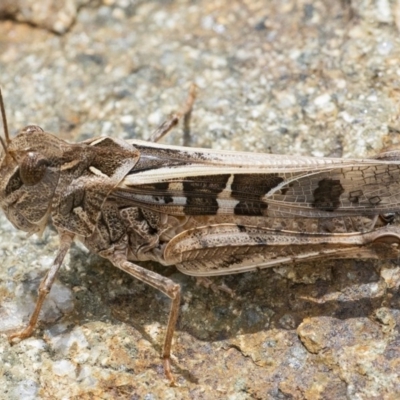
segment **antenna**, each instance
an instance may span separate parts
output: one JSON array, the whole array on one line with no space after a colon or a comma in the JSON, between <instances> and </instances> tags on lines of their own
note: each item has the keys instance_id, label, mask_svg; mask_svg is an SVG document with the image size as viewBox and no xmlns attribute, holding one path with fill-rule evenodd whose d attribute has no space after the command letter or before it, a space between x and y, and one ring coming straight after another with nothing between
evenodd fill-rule
<instances>
[{"instance_id":1,"label":"antenna","mask_svg":"<svg viewBox=\"0 0 400 400\"><path fill-rule=\"evenodd\" d=\"M1 87L0 88L0 109L2 117L3 128L5 136L6 142L0 135L0 141L1 145L4 149L6 155L10 154L7 147L10 142L10 139L8 129L6 116L4 104ZM11 153L12 158L16 161L14 156Z\"/></svg>"},{"instance_id":2,"label":"antenna","mask_svg":"<svg viewBox=\"0 0 400 400\"><path fill-rule=\"evenodd\" d=\"M5 134L5 144L3 138L2 141L1 139L2 144L6 151L7 152L6 146L4 145L7 144L7 146L10 142L9 132L8 130L7 121L4 104L1 87L0 88L0 106L2 118L4 134Z\"/></svg>"},{"instance_id":3,"label":"antenna","mask_svg":"<svg viewBox=\"0 0 400 400\"><path fill-rule=\"evenodd\" d=\"M4 140L0 135L0 140L1 144L5 151L5 154L8 154L7 147L5 142Z\"/></svg>"}]
</instances>

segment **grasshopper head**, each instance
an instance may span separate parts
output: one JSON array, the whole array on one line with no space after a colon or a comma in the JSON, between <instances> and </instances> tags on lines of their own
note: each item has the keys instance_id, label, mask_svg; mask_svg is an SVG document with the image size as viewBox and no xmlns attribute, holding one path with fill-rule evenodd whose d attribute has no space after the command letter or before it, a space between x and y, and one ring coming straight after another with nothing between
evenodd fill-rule
<instances>
[{"instance_id":1,"label":"grasshopper head","mask_svg":"<svg viewBox=\"0 0 400 400\"><path fill-rule=\"evenodd\" d=\"M7 128L3 102L0 91L0 103L6 140L0 138L3 151L0 161L0 205L10 222L17 228L30 233L41 233L46 225L51 206L53 195L58 183L60 167L59 163L62 141L47 133L37 126L28 126L21 130L14 138L10 139Z\"/></svg>"}]
</instances>

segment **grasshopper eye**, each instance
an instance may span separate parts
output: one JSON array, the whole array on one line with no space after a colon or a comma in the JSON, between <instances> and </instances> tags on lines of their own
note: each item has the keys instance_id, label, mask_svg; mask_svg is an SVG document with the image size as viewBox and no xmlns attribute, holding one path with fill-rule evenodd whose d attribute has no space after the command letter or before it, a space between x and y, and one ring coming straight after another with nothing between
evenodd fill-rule
<instances>
[{"instance_id":1,"label":"grasshopper eye","mask_svg":"<svg viewBox=\"0 0 400 400\"><path fill-rule=\"evenodd\" d=\"M30 186L34 185L40 182L44 175L49 164L48 160L38 153L34 152L28 152L22 162L19 169L20 178L25 185Z\"/></svg>"},{"instance_id":2,"label":"grasshopper eye","mask_svg":"<svg viewBox=\"0 0 400 400\"><path fill-rule=\"evenodd\" d=\"M36 125L29 125L25 127L21 130L21 133L29 133L40 132L44 132L44 130L40 127Z\"/></svg>"}]
</instances>

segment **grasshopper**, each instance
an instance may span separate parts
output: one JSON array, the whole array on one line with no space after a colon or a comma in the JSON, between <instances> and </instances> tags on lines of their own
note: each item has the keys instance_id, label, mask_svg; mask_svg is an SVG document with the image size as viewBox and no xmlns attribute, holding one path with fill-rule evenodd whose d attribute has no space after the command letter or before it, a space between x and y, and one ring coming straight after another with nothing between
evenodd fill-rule
<instances>
[{"instance_id":1,"label":"grasshopper","mask_svg":"<svg viewBox=\"0 0 400 400\"><path fill-rule=\"evenodd\" d=\"M167 266L174 265L183 273L199 277L238 273L308 260L338 258L397 258L399 254L400 228L396 221L400 206L400 164L398 151L384 152L372 159L350 159L303 157L269 154L257 154L172 146L155 143L183 117L188 122L195 95L193 88L182 111L165 122L152 136L153 142L99 137L76 143L68 143L34 125L22 128L13 139L9 135L3 100L0 93L4 138L0 138L3 150L0 167L0 205L7 217L15 227L31 234L41 234L50 220L59 234L59 250L50 269L40 284L36 306L25 328L9 337L12 343L32 335L38 319L40 310L73 240L78 239L90 250L111 261L113 265L164 293L171 299L171 303L162 356L166 377L174 384L170 358L172 341L180 305L180 286L172 280L140 266L133 262L152 260Z\"/></svg>"}]
</instances>

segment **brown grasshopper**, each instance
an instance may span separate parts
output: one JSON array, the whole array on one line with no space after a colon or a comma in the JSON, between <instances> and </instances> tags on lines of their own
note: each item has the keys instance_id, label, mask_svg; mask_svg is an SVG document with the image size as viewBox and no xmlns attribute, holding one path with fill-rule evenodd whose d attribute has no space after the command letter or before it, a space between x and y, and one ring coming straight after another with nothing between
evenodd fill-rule
<instances>
[{"instance_id":1,"label":"brown grasshopper","mask_svg":"<svg viewBox=\"0 0 400 400\"><path fill-rule=\"evenodd\" d=\"M35 309L25 329L10 336L12 342L30 336L35 328L43 302L74 239L78 239L90 250L108 259L117 267L166 294L172 300L163 348L164 367L167 378L174 383L170 360L171 346L180 304L180 286L172 280L142 267L131 261L153 260L165 265L175 265L183 273L199 277L237 273L307 260L335 258L398 258L400 238L400 228L393 223L400 209L400 166L398 151L383 153L375 159L348 159L301 157L269 154L255 154L169 146L136 140L125 141L107 137L100 137L73 144L64 141L36 126L27 126L11 139L8 132L3 100L0 93L1 110L5 137L0 139L3 150L0 167L0 204L7 217L18 230L40 234L51 219L59 234L60 245L53 264L41 283ZM183 115L188 122L194 98L194 88L183 110L164 123L153 135L154 142L170 130Z\"/></svg>"}]
</instances>

